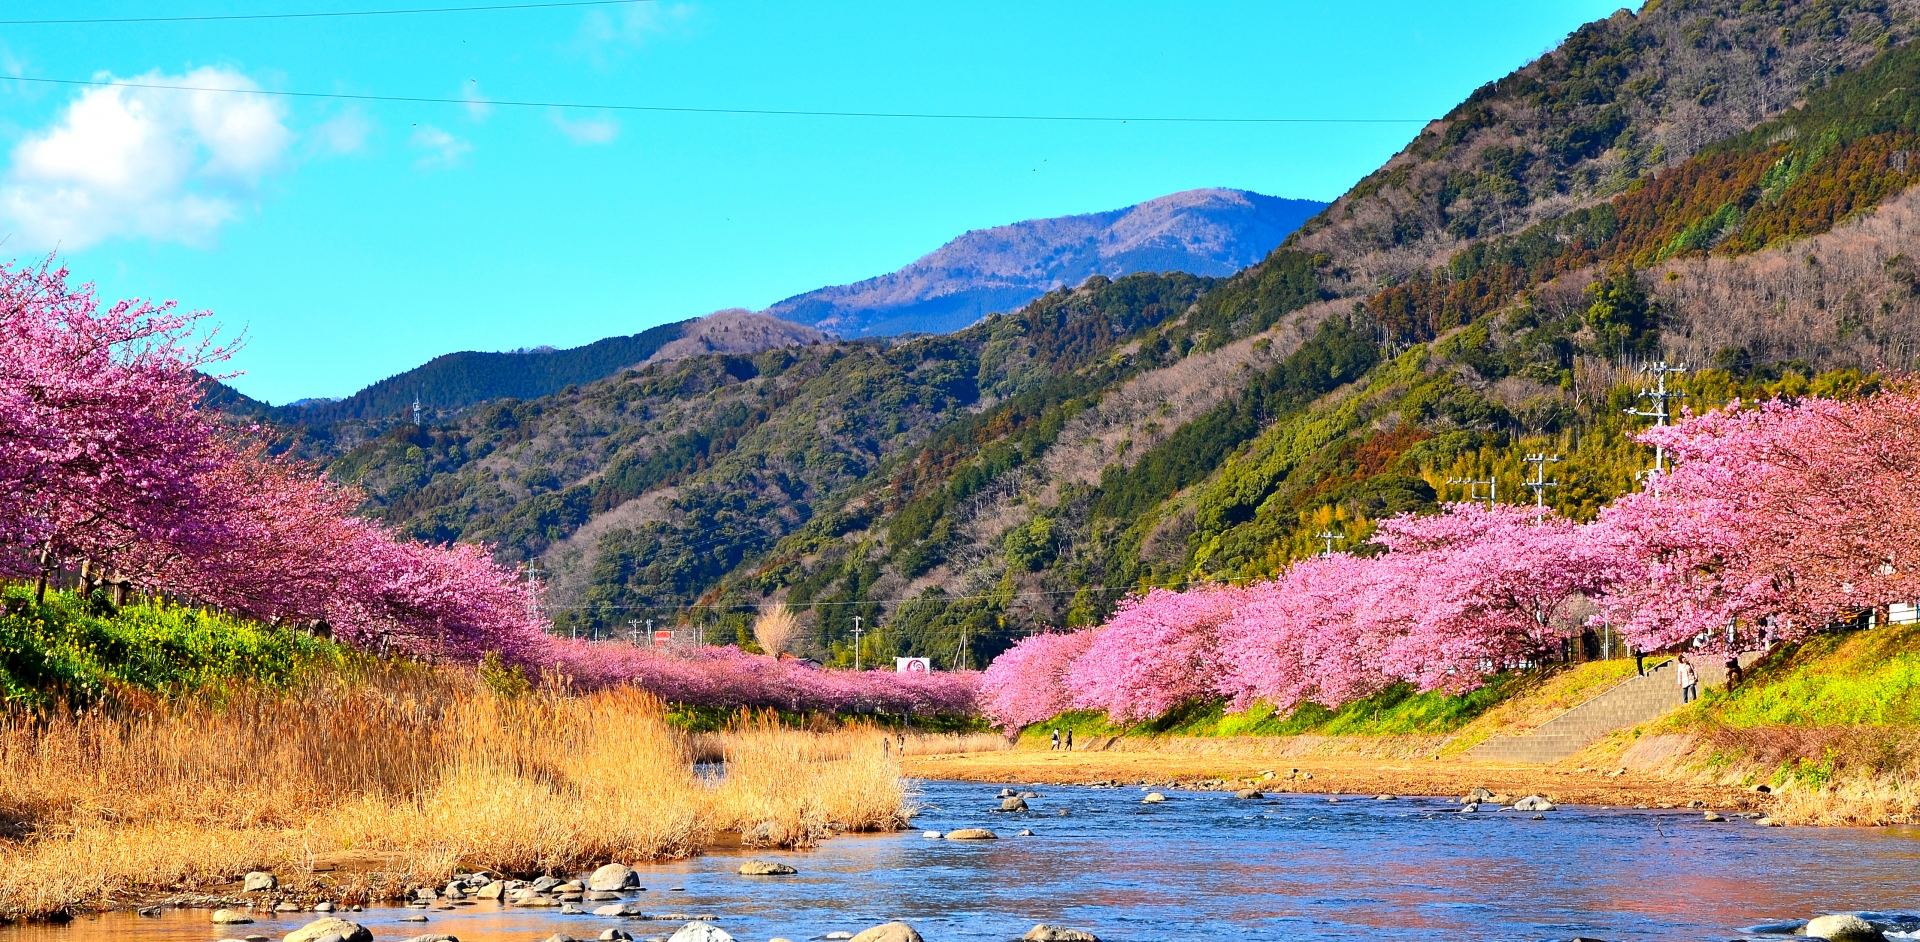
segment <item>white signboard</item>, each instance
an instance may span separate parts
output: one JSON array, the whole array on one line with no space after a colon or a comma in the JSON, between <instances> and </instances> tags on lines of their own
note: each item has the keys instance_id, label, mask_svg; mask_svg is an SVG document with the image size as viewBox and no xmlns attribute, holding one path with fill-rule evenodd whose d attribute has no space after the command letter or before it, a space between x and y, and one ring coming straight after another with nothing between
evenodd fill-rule
<instances>
[{"instance_id":1,"label":"white signboard","mask_svg":"<svg viewBox=\"0 0 1920 942\"><path fill-rule=\"evenodd\" d=\"M925 657L896 657L896 672L901 673L918 673L925 674L931 672L930 659Z\"/></svg>"}]
</instances>

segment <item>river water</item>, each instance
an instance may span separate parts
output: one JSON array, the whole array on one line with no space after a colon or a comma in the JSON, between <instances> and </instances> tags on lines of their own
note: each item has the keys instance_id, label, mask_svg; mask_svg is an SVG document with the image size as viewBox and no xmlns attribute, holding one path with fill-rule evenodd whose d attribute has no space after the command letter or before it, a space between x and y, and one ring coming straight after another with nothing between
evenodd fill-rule
<instances>
[{"instance_id":1,"label":"river water","mask_svg":"<svg viewBox=\"0 0 1920 942\"><path fill-rule=\"evenodd\" d=\"M1449 800L1294 796L1242 802L1222 793L1166 790L1166 803L1143 805L1141 790L1040 787L1028 813L1000 814L995 786L932 781L920 785L921 814L907 834L842 837L806 853L728 852L640 869L647 890L631 895L650 911L709 914L741 941L806 940L899 918L911 923L929 940L1014 940L1038 922L1084 928L1107 940L1562 940L1570 938L1688 940L1759 939L1821 912L1870 911L1920 928L1920 829L1766 829L1741 820L1706 824L1699 813L1563 808L1538 820L1517 811L1460 814ZM669 934L677 925L481 905L429 912L426 924L398 921L417 911L384 907L346 916L369 926L378 942L429 932L456 935L464 942L535 942L557 932L589 940L611 925L623 925L639 939ZM68 925L0 927L0 942L188 942L282 935L315 917L303 913L236 927L212 927L205 910L180 910L155 918L122 913L79 919ZM928 840L921 831L990 826L1003 838L989 843ZM796 876L748 878L734 872L748 858L783 860L801 871Z\"/></svg>"}]
</instances>

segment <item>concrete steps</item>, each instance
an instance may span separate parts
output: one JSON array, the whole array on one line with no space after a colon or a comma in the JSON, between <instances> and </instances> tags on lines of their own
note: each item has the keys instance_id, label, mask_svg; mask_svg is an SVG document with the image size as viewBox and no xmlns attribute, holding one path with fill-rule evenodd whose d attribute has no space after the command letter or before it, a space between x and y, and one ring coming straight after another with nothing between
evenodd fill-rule
<instances>
[{"instance_id":1,"label":"concrete steps","mask_svg":"<svg viewBox=\"0 0 1920 942\"><path fill-rule=\"evenodd\" d=\"M1524 736L1495 736L1467 750L1462 756L1471 760L1547 764L1569 757L1606 733L1652 721L1683 704L1677 676L1678 661L1669 660L1649 668L1645 674L1632 677L1581 704L1558 715ZM1725 683L1725 669L1719 662L1696 657L1695 664L1701 688ZM1756 653L1741 656L1742 667L1752 664L1760 655Z\"/></svg>"}]
</instances>

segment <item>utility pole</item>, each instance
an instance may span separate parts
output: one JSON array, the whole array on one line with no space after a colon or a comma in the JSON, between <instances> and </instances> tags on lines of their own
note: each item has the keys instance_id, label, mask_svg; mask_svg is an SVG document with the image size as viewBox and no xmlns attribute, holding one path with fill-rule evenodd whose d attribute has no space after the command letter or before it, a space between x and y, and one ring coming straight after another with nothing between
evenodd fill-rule
<instances>
[{"instance_id":1,"label":"utility pole","mask_svg":"<svg viewBox=\"0 0 1920 942\"><path fill-rule=\"evenodd\" d=\"M1489 509L1497 502L1497 478L1490 474L1489 479L1449 479L1447 483L1454 485L1464 485L1468 487L1467 501L1474 501L1483 499L1480 492L1482 485L1488 489L1484 498Z\"/></svg>"},{"instance_id":2,"label":"utility pole","mask_svg":"<svg viewBox=\"0 0 1920 942\"><path fill-rule=\"evenodd\" d=\"M854 626L853 630L854 640L855 668L856 672L860 671L862 666L861 657L862 616L855 615L853 618Z\"/></svg>"},{"instance_id":3,"label":"utility pole","mask_svg":"<svg viewBox=\"0 0 1920 942\"><path fill-rule=\"evenodd\" d=\"M630 629L630 643L635 647L639 646L640 629L641 621L638 619L630 619L629 623Z\"/></svg>"},{"instance_id":4,"label":"utility pole","mask_svg":"<svg viewBox=\"0 0 1920 942\"><path fill-rule=\"evenodd\" d=\"M1560 455L1548 456L1540 452L1527 455L1524 461L1533 465L1533 473L1532 478L1523 482L1525 486L1533 490L1535 495L1537 508L1544 508L1544 492L1546 488L1559 486L1561 482L1544 479L1544 468L1548 463L1559 463L1562 459Z\"/></svg>"},{"instance_id":5,"label":"utility pole","mask_svg":"<svg viewBox=\"0 0 1920 942\"><path fill-rule=\"evenodd\" d=\"M1336 541L1344 542L1345 538L1344 534L1330 530L1324 530L1313 535L1325 541L1325 548L1320 558L1328 558L1332 555L1333 545Z\"/></svg>"},{"instance_id":6,"label":"utility pole","mask_svg":"<svg viewBox=\"0 0 1920 942\"><path fill-rule=\"evenodd\" d=\"M1669 401L1686 398L1685 394L1667 389L1667 376L1687 373L1689 367L1685 364L1671 366L1664 361L1657 361L1647 367L1647 372L1653 375L1655 382L1654 389L1642 388L1638 395L1649 401L1650 408L1622 410L1628 415L1654 419L1656 428L1667 425L1672 412L1668 406ZM1664 446L1656 443L1656 459L1654 468L1649 472L1642 472L1642 476L1649 474L1656 475L1665 474Z\"/></svg>"},{"instance_id":7,"label":"utility pole","mask_svg":"<svg viewBox=\"0 0 1920 942\"><path fill-rule=\"evenodd\" d=\"M953 670L964 670L968 662L968 632L963 628L957 649Z\"/></svg>"}]
</instances>

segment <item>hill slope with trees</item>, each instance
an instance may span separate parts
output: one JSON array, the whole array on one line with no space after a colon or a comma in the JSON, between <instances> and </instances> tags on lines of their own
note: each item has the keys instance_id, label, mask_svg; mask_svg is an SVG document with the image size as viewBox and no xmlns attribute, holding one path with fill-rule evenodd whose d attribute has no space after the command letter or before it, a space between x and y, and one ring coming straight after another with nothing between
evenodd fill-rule
<instances>
[{"instance_id":1,"label":"hill slope with trees","mask_svg":"<svg viewBox=\"0 0 1920 942\"><path fill-rule=\"evenodd\" d=\"M1552 53L1481 89L1257 264L1223 278L1153 273L1093 278L947 336L834 343L749 357L713 356L647 366L549 398L497 404L428 429L399 426L337 458L333 473L368 489L371 511L416 536L492 542L503 560L538 559L560 624L605 632L647 619L750 645L749 622L769 604L791 606L813 654L850 661L852 617L865 620L865 659L909 652L976 666L1033 629L1094 623L1141 587L1267 576L1324 547L1327 531L1356 546L1380 519L1469 496L1458 480L1497 480L1502 501L1526 500L1527 453L1561 454L1544 501L1576 521L1630 490L1651 456L1629 437L1647 423L1627 416L1649 360L1687 361L1694 370L1672 380L1698 409L1741 396L1844 394L1872 386L1871 370L1912 364L1918 278L1906 249L1920 106L1915 4L1814 0L1767 3L1660 2L1583 27Z\"/></svg>"}]
</instances>

